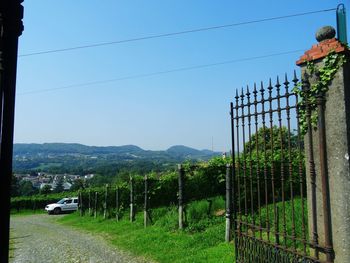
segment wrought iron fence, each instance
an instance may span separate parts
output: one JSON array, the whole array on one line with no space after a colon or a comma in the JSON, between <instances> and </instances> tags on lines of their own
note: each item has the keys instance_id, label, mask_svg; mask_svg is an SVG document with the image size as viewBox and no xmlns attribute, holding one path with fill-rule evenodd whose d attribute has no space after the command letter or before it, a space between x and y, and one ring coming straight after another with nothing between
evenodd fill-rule
<instances>
[{"instance_id":1,"label":"wrought iron fence","mask_svg":"<svg viewBox=\"0 0 350 263\"><path fill-rule=\"evenodd\" d=\"M292 89L299 85L299 81L294 71L294 78L290 84L286 74L282 84L277 77L276 83L273 87L271 78L266 88L262 82L258 88L255 83L253 89L246 88L236 92L235 100L231 104L231 120L233 163L233 184L234 200L233 204L234 218L233 222L236 262L324 262L325 254L327 255L327 262L331 262L330 252L324 247L320 246L318 242L315 188L315 168L312 148L308 157L309 162L306 168L304 161L304 143L300 125L301 111L305 112L308 131L309 147L311 147L313 138L312 133L310 113L306 102L306 108L301 109L298 96ZM305 169L309 169L311 184L311 207L307 208ZM308 209L311 209L311 220L313 220L310 236L308 232ZM304 81L303 87L307 92L308 82Z\"/></svg>"}]
</instances>

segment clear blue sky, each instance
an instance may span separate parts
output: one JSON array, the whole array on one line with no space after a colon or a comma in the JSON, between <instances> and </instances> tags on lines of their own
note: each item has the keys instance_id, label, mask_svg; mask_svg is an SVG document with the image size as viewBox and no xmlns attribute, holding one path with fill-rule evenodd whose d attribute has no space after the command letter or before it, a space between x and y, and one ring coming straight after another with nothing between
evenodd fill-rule
<instances>
[{"instance_id":1,"label":"clear blue sky","mask_svg":"<svg viewBox=\"0 0 350 263\"><path fill-rule=\"evenodd\" d=\"M335 11L305 16L155 39L18 58L18 66L15 135L15 143L71 142L93 145L118 145L133 144L149 150L162 150L178 143L200 149L211 149L213 140L214 151L229 151L230 139L229 105L237 88L273 78L286 72L290 74L296 69L295 62L303 52L179 72L51 91L33 93L45 89L54 89L71 85L130 76L193 66L246 58L300 49L307 50L316 42L314 35L317 29L325 25L335 25ZM300 0L296 1L237 1L179 0L175 1L153 0L94 1L90 0L31 1L24 1L25 13L24 21L25 29L20 39L19 52L21 54L132 38L267 18L336 7L341 1Z\"/></svg>"}]
</instances>

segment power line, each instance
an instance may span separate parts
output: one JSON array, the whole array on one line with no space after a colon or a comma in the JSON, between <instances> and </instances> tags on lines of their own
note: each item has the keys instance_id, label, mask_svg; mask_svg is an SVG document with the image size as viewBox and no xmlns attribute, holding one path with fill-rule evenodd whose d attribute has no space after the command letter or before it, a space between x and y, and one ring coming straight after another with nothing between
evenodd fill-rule
<instances>
[{"instance_id":1,"label":"power line","mask_svg":"<svg viewBox=\"0 0 350 263\"><path fill-rule=\"evenodd\" d=\"M192 33L213 30L232 27L240 26L244 25L257 23L284 19L289 18L309 15L318 13L334 11L337 8L330 8L332 9L327 9L307 12L288 15L275 17L267 18L256 20L235 23L215 26L210 27L206 27L175 32L139 37L121 40L106 42L97 43L93 44L77 46L65 48L48 50L29 53L24 54L20 54L19 57L23 57L39 55L53 53L70 51L74 50L90 48L118 44L146 40L159 38L172 36Z\"/></svg>"},{"instance_id":2,"label":"power line","mask_svg":"<svg viewBox=\"0 0 350 263\"><path fill-rule=\"evenodd\" d=\"M287 51L276 53L245 58L229 60L213 63L177 68L168 70L160 71L149 73L133 75L117 78L95 81L69 85L55 88L47 89L34 90L25 92L17 93L17 95L26 95L40 93L55 91L80 87L87 86L104 84L118 81L135 79L148 77L172 73L192 70L211 67L222 65L235 63L254 60L259 59L290 54L300 52L302 52L306 49L299 49L297 50Z\"/></svg>"}]
</instances>

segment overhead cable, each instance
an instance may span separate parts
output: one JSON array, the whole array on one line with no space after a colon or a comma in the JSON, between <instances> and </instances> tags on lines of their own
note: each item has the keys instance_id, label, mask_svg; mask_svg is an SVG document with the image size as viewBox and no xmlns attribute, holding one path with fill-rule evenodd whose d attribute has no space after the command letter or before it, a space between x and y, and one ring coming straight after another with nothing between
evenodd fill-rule
<instances>
[{"instance_id":1,"label":"overhead cable","mask_svg":"<svg viewBox=\"0 0 350 263\"><path fill-rule=\"evenodd\" d=\"M17 93L17 95L24 95L40 93L48 92L67 89L75 88L85 86L97 85L126 80L136 79L172 73L192 70L211 67L241 62L254 60L259 59L290 54L295 53L302 52L306 49L299 49L297 50L287 51L276 53L270 54L244 58L228 60L214 63L197 65L172 69L161 71L154 72L141 74L137 74L128 76L110 79L93 81L89 82L82 83L69 85L55 88L33 90L22 92Z\"/></svg>"},{"instance_id":2,"label":"overhead cable","mask_svg":"<svg viewBox=\"0 0 350 263\"><path fill-rule=\"evenodd\" d=\"M71 47L40 51L29 53L20 54L19 57L25 57L39 55L54 53L61 52L71 51L81 49L91 48L125 43L140 41L159 38L192 33L227 28L245 25L264 22L289 18L310 15L319 13L328 12L336 10L336 8L332 8L330 9L326 9L307 12L274 17L248 21L234 23L200 28L168 33L137 37L128 39L97 43L92 44L75 46Z\"/></svg>"}]
</instances>

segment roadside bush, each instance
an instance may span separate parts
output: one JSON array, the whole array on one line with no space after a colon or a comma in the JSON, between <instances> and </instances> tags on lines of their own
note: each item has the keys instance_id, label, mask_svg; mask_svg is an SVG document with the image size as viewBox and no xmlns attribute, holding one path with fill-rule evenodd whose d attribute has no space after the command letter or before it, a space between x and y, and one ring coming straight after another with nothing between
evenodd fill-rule
<instances>
[{"instance_id":1,"label":"roadside bush","mask_svg":"<svg viewBox=\"0 0 350 263\"><path fill-rule=\"evenodd\" d=\"M44 209L47 204L56 202L61 199L65 197L77 196L77 192L65 192L61 193L57 193L44 195L37 194L39 195L27 196L15 197L11 198L11 209L19 211L24 209L28 210L29 209L35 210L40 209Z\"/></svg>"}]
</instances>

